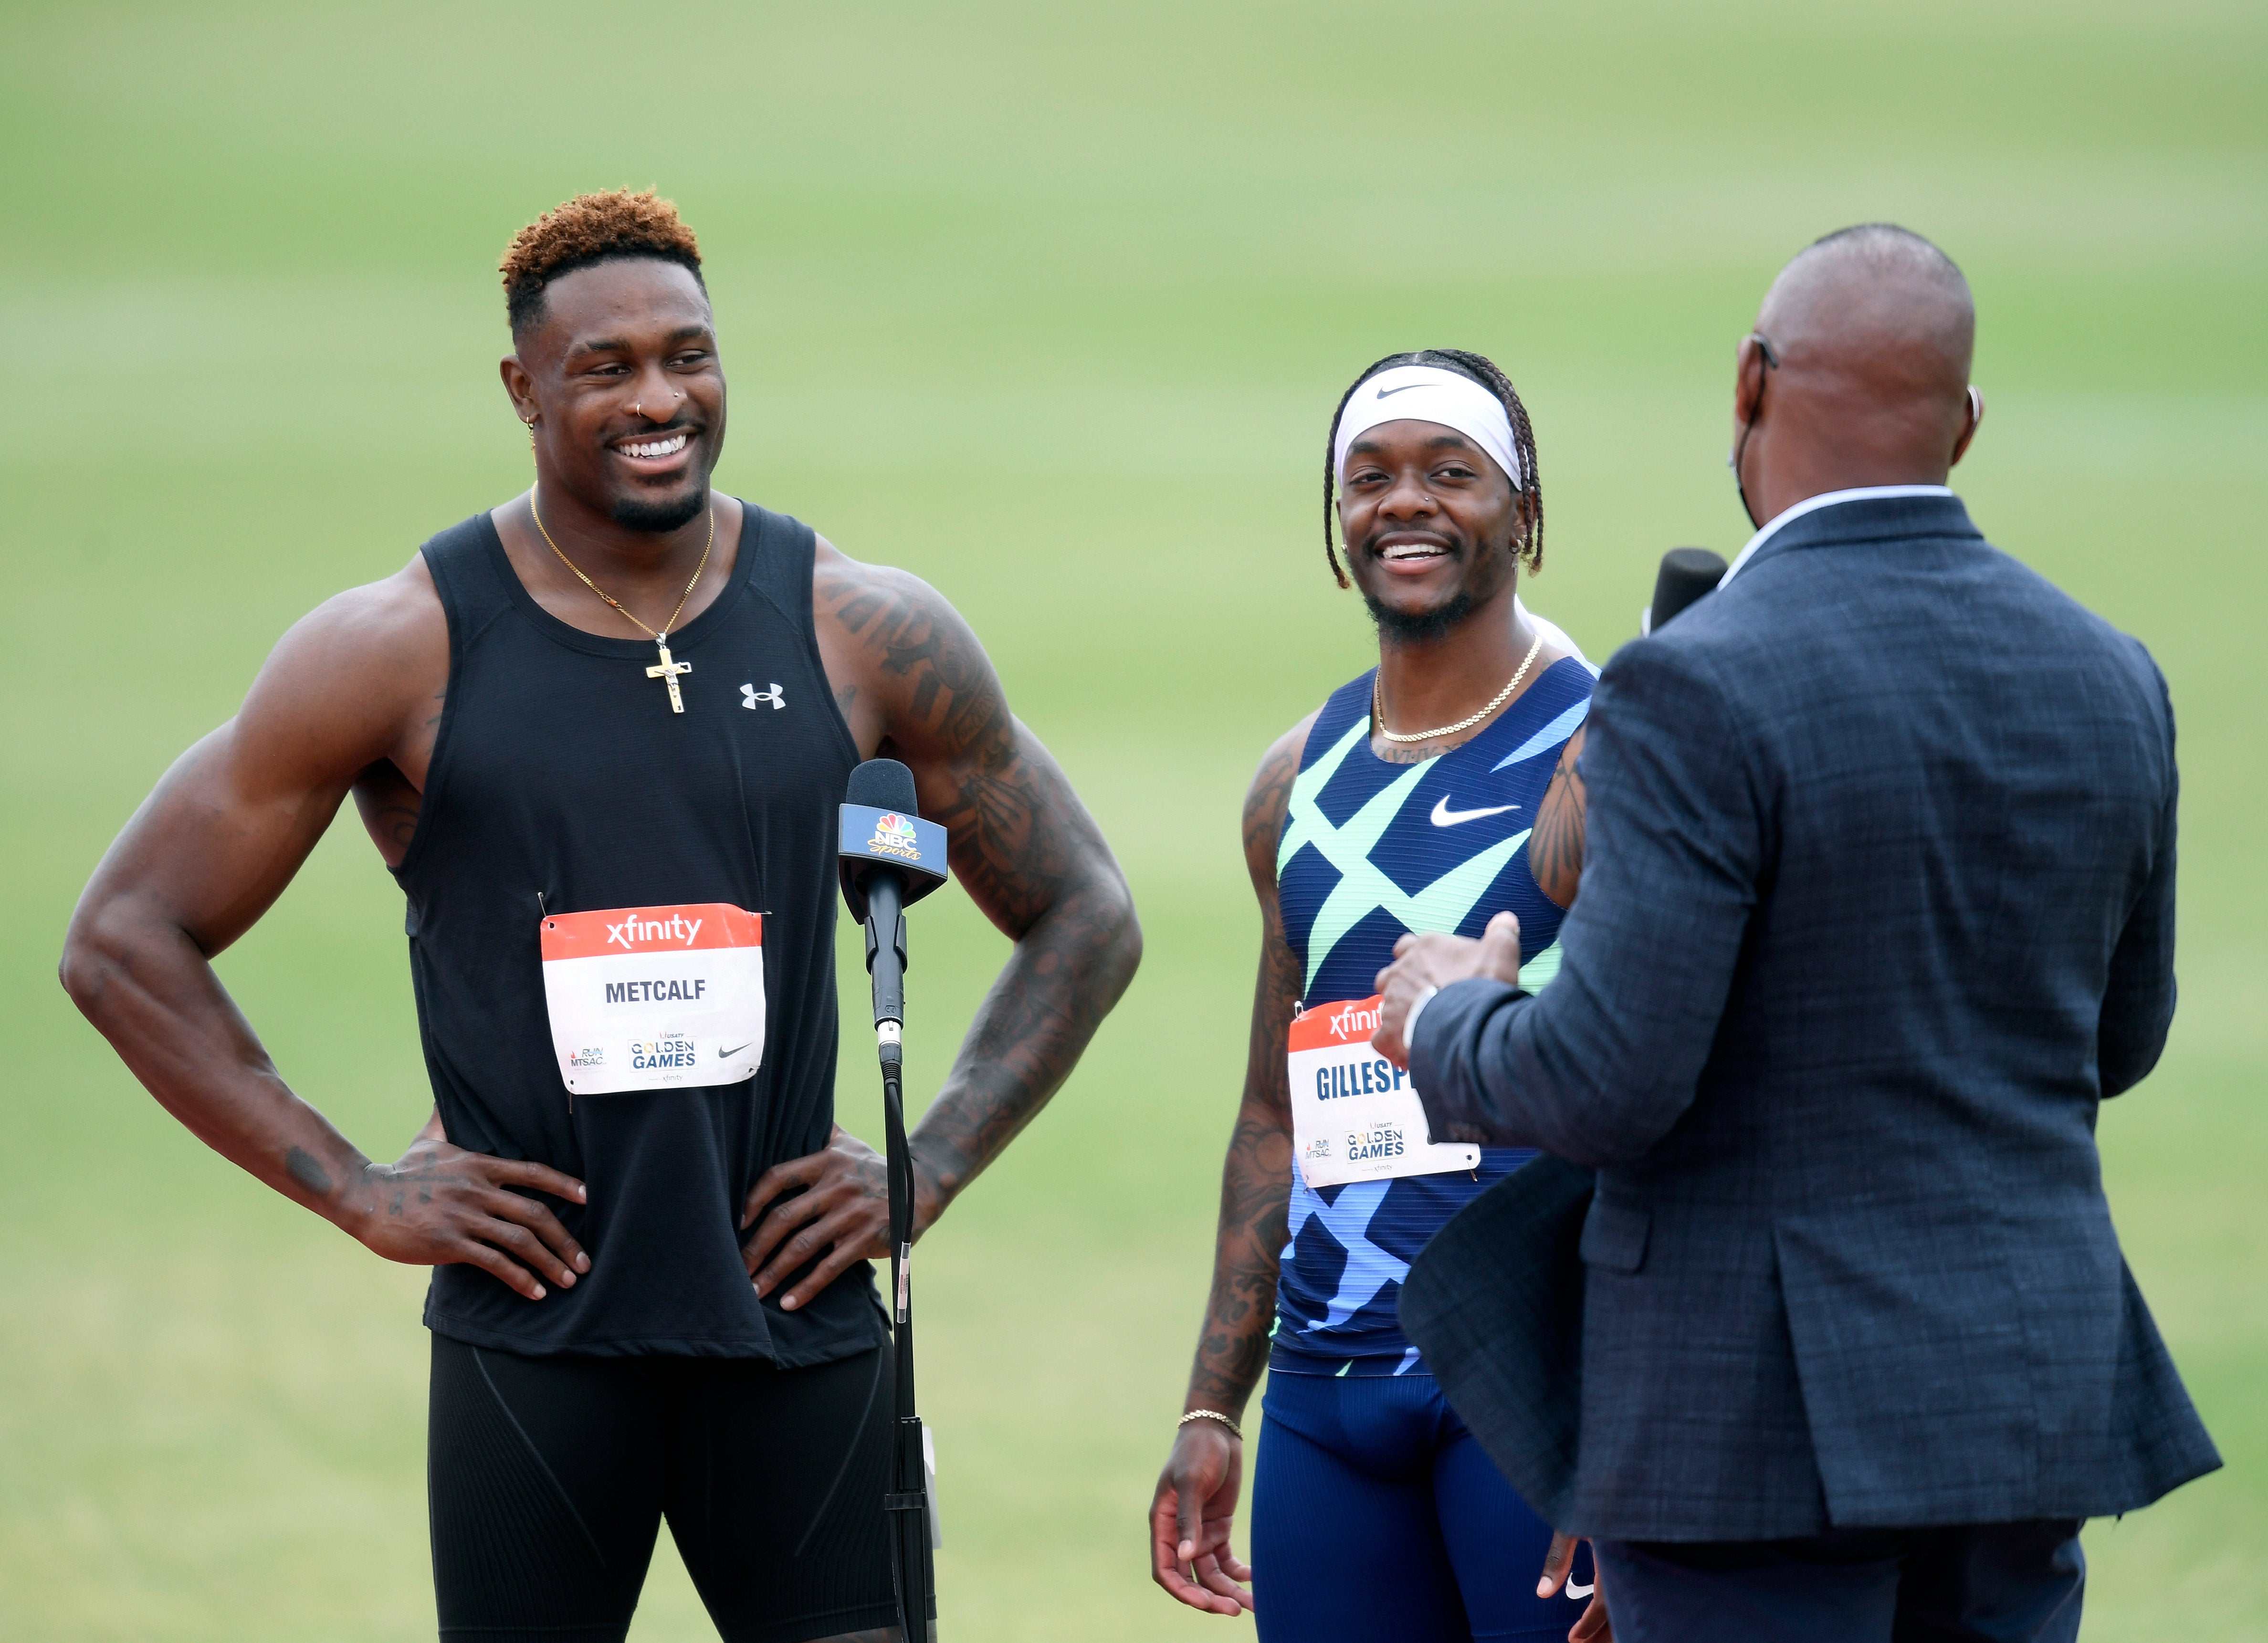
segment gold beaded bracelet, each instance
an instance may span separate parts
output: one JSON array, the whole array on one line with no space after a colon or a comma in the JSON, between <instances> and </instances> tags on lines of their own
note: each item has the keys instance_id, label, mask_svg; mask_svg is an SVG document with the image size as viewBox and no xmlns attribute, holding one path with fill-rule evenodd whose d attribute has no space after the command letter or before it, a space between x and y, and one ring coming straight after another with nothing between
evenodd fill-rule
<instances>
[{"instance_id":1,"label":"gold beaded bracelet","mask_svg":"<svg viewBox=\"0 0 2268 1643\"><path fill-rule=\"evenodd\" d=\"M1188 1425L1191 1421L1204 1419L1217 1421L1225 1426L1233 1436L1241 1441L1242 1433L1238 1423L1226 1413L1205 1409L1197 1409L1185 1413L1177 1423L1177 1426Z\"/></svg>"}]
</instances>

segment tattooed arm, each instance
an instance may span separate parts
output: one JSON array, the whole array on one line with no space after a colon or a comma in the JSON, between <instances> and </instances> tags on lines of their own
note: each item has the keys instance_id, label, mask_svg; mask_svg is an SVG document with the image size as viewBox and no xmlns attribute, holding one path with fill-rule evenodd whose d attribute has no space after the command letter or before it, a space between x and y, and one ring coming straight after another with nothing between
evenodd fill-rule
<instances>
[{"instance_id":1,"label":"tattooed arm","mask_svg":"<svg viewBox=\"0 0 2268 1643\"><path fill-rule=\"evenodd\" d=\"M1247 866L1260 906L1263 933L1243 1094L1224 1166L1213 1276L1184 1406L1241 1418L1264 1366L1276 1307L1279 1257L1286 1235L1293 1146L1285 1054L1289 1023L1303 991L1300 967L1283 935L1275 859L1289 794L1313 719L1312 715L1269 749L1247 798L1242 823ZM1170 1595L1192 1607L1232 1617L1251 1607L1250 1595L1237 1583L1252 1578L1228 1544L1241 1489L1242 1446L1219 1420L1197 1419L1181 1426L1154 1493L1150 1519L1153 1577Z\"/></svg>"},{"instance_id":2,"label":"tattooed arm","mask_svg":"<svg viewBox=\"0 0 2268 1643\"><path fill-rule=\"evenodd\" d=\"M1100 831L1044 746L1010 713L998 678L973 631L936 590L902 571L858 564L821 541L814 572L814 618L828 679L862 755L898 757L912 769L924 816L946 826L955 879L1016 947L981 1006L941 1090L909 1138L917 1183L916 1235L1002 1152L1059 1087L1137 969L1142 941L1124 878ZM744 1255L760 1294L816 1256L825 1257L780 1299L784 1308L801 1307L856 1260L887 1256L887 1188L880 1158L839 1128L823 1152L773 1168L751 1190L742 1225L761 1222Z\"/></svg>"},{"instance_id":3,"label":"tattooed arm","mask_svg":"<svg viewBox=\"0 0 2268 1643\"><path fill-rule=\"evenodd\" d=\"M1528 844L1530 872L1546 895L1563 910L1572 906L1576 897L1584 854L1587 812L1586 789L1578 766L1587 733L1587 726L1579 727L1565 747L1541 804Z\"/></svg>"}]
</instances>

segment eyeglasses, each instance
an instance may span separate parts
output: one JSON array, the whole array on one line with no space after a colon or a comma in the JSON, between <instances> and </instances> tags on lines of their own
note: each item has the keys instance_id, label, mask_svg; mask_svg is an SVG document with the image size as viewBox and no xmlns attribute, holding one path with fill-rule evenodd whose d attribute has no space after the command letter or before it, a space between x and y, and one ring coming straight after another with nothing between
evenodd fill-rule
<instances>
[{"instance_id":1,"label":"eyeglasses","mask_svg":"<svg viewBox=\"0 0 2268 1643\"><path fill-rule=\"evenodd\" d=\"M1780 363L1770 341L1760 333L1752 331L1745 340L1756 342L1768 368L1779 368Z\"/></svg>"}]
</instances>

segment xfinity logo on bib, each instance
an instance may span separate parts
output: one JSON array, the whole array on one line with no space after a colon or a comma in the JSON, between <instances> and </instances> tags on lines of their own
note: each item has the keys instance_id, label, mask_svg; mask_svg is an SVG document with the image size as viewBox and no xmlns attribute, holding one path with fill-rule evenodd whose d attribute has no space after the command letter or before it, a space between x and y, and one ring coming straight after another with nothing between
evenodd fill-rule
<instances>
[{"instance_id":1,"label":"xfinity logo on bib","mask_svg":"<svg viewBox=\"0 0 2268 1643\"><path fill-rule=\"evenodd\" d=\"M1351 1004L1343 1006L1328 1019L1333 1037L1344 1041L1369 1037L1379 1028L1380 1011L1376 1008L1361 1008Z\"/></svg>"},{"instance_id":2,"label":"xfinity logo on bib","mask_svg":"<svg viewBox=\"0 0 2268 1643\"><path fill-rule=\"evenodd\" d=\"M635 944L666 941L675 941L690 947L703 921L698 918L688 920L674 913L668 920L642 920L633 917L620 924L607 925L608 945L619 943L627 949L635 950Z\"/></svg>"}]
</instances>

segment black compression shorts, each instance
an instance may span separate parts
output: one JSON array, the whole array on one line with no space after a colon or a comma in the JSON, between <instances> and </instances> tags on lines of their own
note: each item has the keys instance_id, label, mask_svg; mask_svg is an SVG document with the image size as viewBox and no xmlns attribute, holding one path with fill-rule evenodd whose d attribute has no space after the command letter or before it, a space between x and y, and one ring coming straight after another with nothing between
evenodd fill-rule
<instances>
[{"instance_id":1,"label":"black compression shorts","mask_svg":"<svg viewBox=\"0 0 2268 1643\"><path fill-rule=\"evenodd\" d=\"M434 1336L429 1426L429 1495L439 1628L443 1639L520 1643L613 1643L625 1637L665 1514L687 1569L725 1643L799 1643L892 1625L895 1616L883 1494L887 1485L891 1403L887 1348L811 1368L783 1370L757 1360L666 1357L530 1358Z\"/></svg>"}]
</instances>

